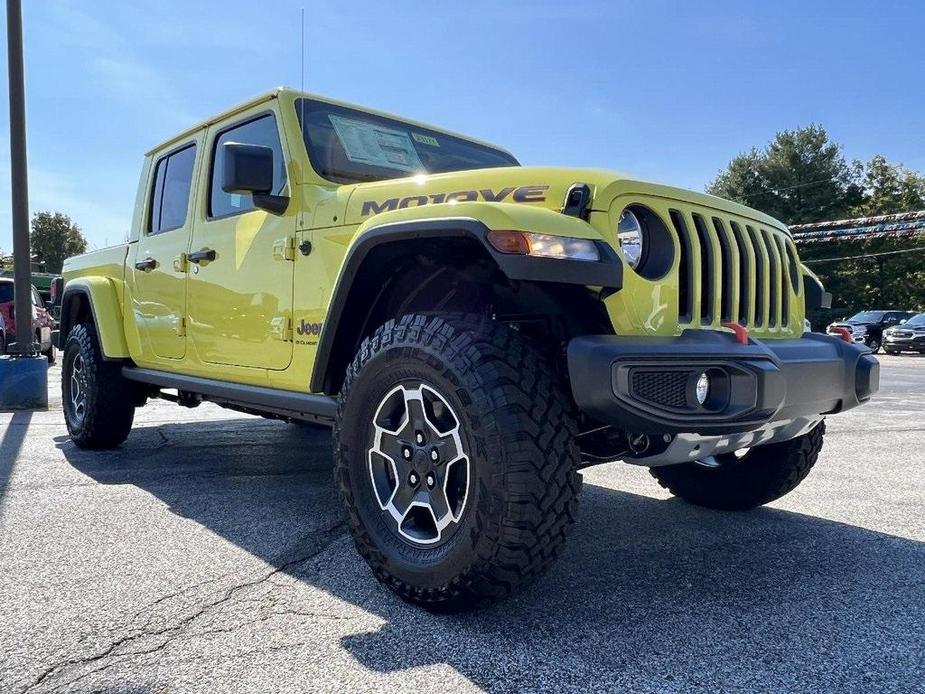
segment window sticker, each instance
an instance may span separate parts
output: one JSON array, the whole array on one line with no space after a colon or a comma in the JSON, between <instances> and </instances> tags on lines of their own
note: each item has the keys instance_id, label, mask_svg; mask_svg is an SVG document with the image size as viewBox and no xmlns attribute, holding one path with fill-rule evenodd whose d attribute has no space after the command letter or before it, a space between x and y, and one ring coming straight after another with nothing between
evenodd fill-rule
<instances>
[{"instance_id":1,"label":"window sticker","mask_svg":"<svg viewBox=\"0 0 925 694\"><path fill-rule=\"evenodd\" d=\"M439 143L436 138L428 135L417 133L412 133L412 136L415 142L425 144L434 147L439 147Z\"/></svg>"},{"instance_id":2,"label":"window sticker","mask_svg":"<svg viewBox=\"0 0 925 694\"><path fill-rule=\"evenodd\" d=\"M366 164L408 172L422 171L424 168L407 132L363 121L330 114L329 118L348 159L353 162Z\"/></svg>"}]
</instances>

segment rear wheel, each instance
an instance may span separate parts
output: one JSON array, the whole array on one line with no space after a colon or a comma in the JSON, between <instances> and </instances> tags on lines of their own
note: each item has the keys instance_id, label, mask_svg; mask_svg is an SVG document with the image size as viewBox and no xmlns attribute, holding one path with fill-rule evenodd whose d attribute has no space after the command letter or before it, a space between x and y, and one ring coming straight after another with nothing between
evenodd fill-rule
<instances>
[{"instance_id":1,"label":"rear wheel","mask_svg":"<svg viewBox=\"0 0 925 694\"><path fill-rule=\"evenodd\" d=\"M364 342L348 371L339 399L334 436L335 469L355 543L376 577L406 600L442 611L459 609L507 595L548 567L559 554L575 515L580 483L574 421L568 396L540 352L513 330L482 317L409 315L386 323Z\"/></svg>"},{"instance_id":2,"label":"rear wheel","mask_svg":"<svg viewBox=\"0 0 925 694\"><path fill-rule=\"evenodd\" d=\"M62 400L66 424L72 441L80 448L103 449L116 447L126 439L132 426L135 408L132 385L121 376L121 363L107 361L103 359L95 327L90 323L81 323L72 328L65 343L62 370Z\"/></svg>"},{"instance_id":3,"label":"rear wheel","mask_svg":"<svg viewBox=\"0 0 925 694\"><path fill-rule=\"evenodd\" d=\"M747 449L742 453L728 453L702 461L651 468L650 472L660 484L673 494L691 503L719 510L744 510L756 507L780 498L798 486L808 474L815 463L822 447L825 428L824 422L820 422L813 430L793 440Z\"/></svg>"}]
</instances>

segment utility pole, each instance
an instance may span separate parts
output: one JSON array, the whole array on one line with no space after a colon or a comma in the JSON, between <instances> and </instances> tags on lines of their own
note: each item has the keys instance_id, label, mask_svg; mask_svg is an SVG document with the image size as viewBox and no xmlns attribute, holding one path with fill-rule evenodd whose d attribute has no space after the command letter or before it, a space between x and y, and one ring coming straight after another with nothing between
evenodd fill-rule
<instances>
[{"instance_id":1,"label":"utility pole","mask_svg":"<svg viewBox=\"0 0 925 694\"><path fill-rule=\"evenodd\" d=\"M33 319L26 146L24 73L21 0L7 0L7 18L11 159L12 217L16 330L14 356L0 356L0 410L48 409L48 365L45 357L37 355L33 340Z\"/></svg>"},{"instance_id":2,"label":"utility pole","mask_svg":"<svg viewBox=\"0 0 925 694\"><path fill-rule=\"evenodd\" d=\"M21 0L7 0L7 17L10 129L13 251L14 261L16 343L15 351L21 355L30 356L35 355L32 320L31 272L25 115L25 97Z\"/></svg>"}]
</instances>

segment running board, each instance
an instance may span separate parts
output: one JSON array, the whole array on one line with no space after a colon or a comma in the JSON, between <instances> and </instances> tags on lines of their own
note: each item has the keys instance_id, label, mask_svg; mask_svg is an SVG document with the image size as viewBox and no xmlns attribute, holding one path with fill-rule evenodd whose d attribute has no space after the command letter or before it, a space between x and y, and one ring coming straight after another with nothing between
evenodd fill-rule
<instances>
[{"instance_id":1,"label":"running board","mask_svg":"<svg viewBox=\"0 0 925 694\"><path fill-rule=\"evenodd\" d=\"M332 397L235 383L199 377L175 374L151 369L125 366L121 372L126 379L159 387L172 389L201 396L205 400L236 409L331 425L336 414L336 400Z\"/></svg>"}]
</instances>

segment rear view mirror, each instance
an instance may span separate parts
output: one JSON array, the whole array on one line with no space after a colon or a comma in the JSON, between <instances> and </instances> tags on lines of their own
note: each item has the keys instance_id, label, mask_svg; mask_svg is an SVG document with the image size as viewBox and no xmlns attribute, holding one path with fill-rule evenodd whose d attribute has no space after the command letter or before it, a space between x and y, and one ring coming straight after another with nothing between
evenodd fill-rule
<instances>
[{"instance_id":1,"label":"rear view mirror","mask_svg":"<svg viewBox=\"0 0 925 694\"><path fill-rule=\"evenodd\" d=\"M222 145L222 191L232 194L252 194L254 206L278 215L284 213L288 205L289 197L272 194L274 174L274 153L270 147L258 145L229 142Z\"/></svg>"}]
</instances>

